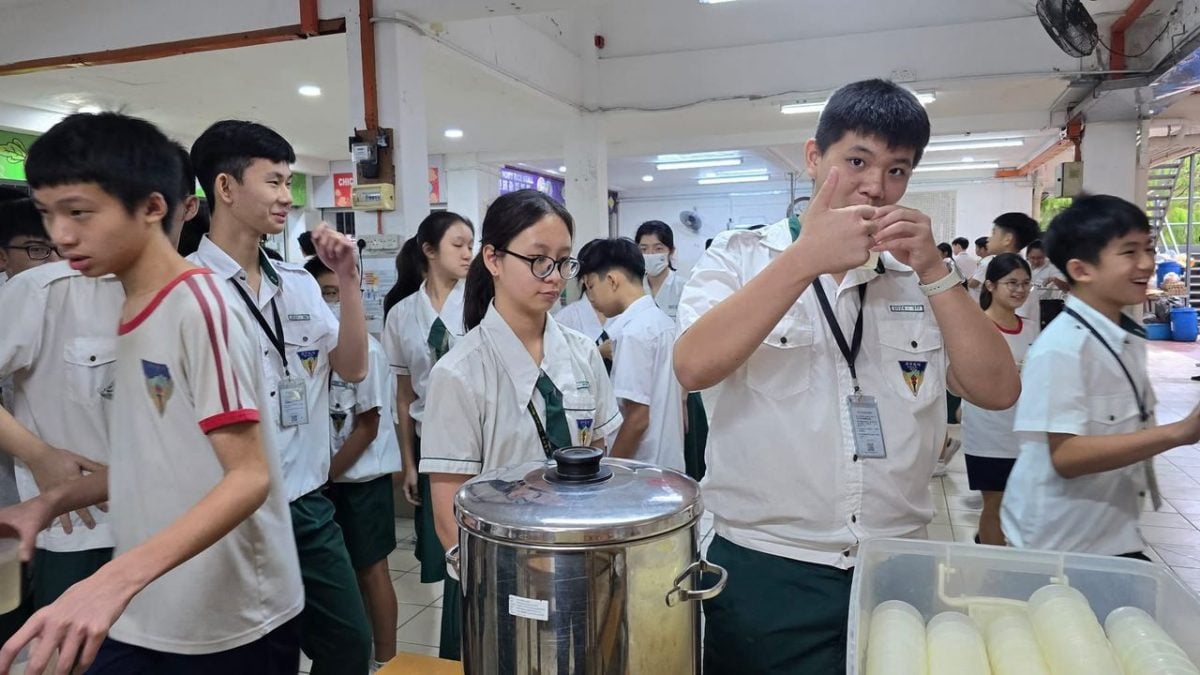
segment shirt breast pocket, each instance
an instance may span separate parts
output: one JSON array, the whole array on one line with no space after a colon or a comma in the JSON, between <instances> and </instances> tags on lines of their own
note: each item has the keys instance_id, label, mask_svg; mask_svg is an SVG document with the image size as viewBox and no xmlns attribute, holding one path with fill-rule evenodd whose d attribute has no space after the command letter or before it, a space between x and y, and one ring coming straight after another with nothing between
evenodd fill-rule
<instances>
[{"instance_id":1,"label":"shirt breast pocket","mask_svg":"<svg viewBox=\"0 0 1200 675\"><path fill-rule=\"evenodd\" d=\"M285 340L286 350L289 356L288 366L292 377L299 378L310 378L319 374L319 365L322 358L328 359L322 336L310 326L302 326L306 330L285 329ZM297 366L301 369L297 373Z\"/></svg>"},{"instance_id":2,"label":"shirt breast pocket","mask_svg":"<svg viewBox=\"0 0 1200 675\"><path fill-rule=\"evenodd\" d=\"M928 402L940 397L946 389L946 384L942 353L943 341L940 331L922 320L881 322L879 326L880 354L882 374L888 385L901 400L908 401Z\"/></svg>"},{"instance_id":3,"label":"shirt breast pocket","mask_svg":"<svg viewBox=\"0 0 1200 675\"><path fill-rule=\"evenodd\" d=\"M746 362L746 376L748 386L764 396L777 399L793 396L808 390L811 385L811 376L814 339L814 333L809 326L798 326L795 320L785 320L776 327Z\"/></svg>"},{"instance_id":4,"label":"shirt breast pocket","mask_svg":"<svg viewBox=\"0 0 1200 675\"><path fill-rule=\"evenodd\" d=\"M604 421L597 421L595 417L597 413L595 396L589 393L573 392L575 393L565 393L563 397L563 405L568 424L570 428L572 443L583 446L589 445L595 440L593 430L601 425Z\"/></svg>"},{"instance_id":5,"label":"shirt breast pocket","mask_svg":"<svg viewBox=\"0 0 1200 675\"><path fill-rule=\"evenodd\" d=\"M1093 435L1124 433L1137 430L1140 422L1139 418L1140 412L1133 394L1126 384L1120 393L1105 395L1094 395L1087 398L1089 424L1092 428Z\"/></svg>"},{"instance_id":6,"label":"shirt breast pocket","mask_svg":"<svg viewBox=\"0 0 1200 675\"><path fill-rule=\"evenodd\" d=\"M114 338L100 337L82 337L68 341L64 347L64 355L68 398L77 404L91 406L102 400L112 400L115 374L115 362L116 342Z\"/></svg>"}]
</instances>

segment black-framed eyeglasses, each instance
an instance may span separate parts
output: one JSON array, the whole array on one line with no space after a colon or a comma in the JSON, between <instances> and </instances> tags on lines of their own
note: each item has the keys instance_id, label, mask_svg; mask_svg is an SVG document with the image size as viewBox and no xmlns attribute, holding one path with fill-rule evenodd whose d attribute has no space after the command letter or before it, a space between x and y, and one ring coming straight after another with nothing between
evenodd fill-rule
<instances>
[{"instance_id":1,"label":"black-framed eyeglasses","mask_svg":"<svg viewBox=\"0 0 1200 675\"><path fill-rule=\"evenodd\" d=\"M28 244L24 245L12 245L3 247L7 250L12 250L17 249L25 251L28 257L32 260L44 260L50 257L51 254L57 254L57 250L54 246L45 244Z\"/></svg>"},{"instance_id":2,"label":"black-framed eyeglasses","mask_svg":"<svg viewBox=\"0 0 1200 675\"><path fill-rule=\"evenodd\" d=\"M557 268L562 279L567 280L575 278L579 274L580 264L578 259L568 256L556 260L546 255L528 256L522 255L503 248L496 248L497 251L514 257L529 263L531 272L536 278L544 280L550 277L553 271Z\"/></svg>"}]
</instances>

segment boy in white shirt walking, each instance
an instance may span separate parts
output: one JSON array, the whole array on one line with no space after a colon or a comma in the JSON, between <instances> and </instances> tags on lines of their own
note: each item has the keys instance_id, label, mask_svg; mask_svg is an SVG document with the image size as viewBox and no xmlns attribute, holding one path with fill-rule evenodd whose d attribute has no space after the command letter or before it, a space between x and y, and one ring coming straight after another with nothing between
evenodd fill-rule
<instances>
[{"instance_id":1,"label":"boy in white shirt walking","mask_svg":"<svg viewBox=\"0 0 1200 675\"><path fill-rule=\"evenodd\" d=\"M1146 371L1146 343L1144 329L1121 310L1141 303L1155 267L1155 241L1143 209L1111 195L1080 196L1051 222L1045 241L1051 263L1066 273L1072 289L1063 309L1028 352L1023 372L1023 390L1017 407L1015 429L1021 437L1021 451L1008 482L1001 513L1002 530L1011 546L1143 558L1144 542L1137 528L1143 493L1148 492L1156 507L1159 499L1151 458L1171 448L1200 442L1200 408L1173 424L1157 425L1154 416L1155 397Z\"/></svg>"},{"instance_id":2,"label":"boy in white shirt walking","mask_svg":"<svg viewBox=\"0 0 1200 675\"><path fill-rule=\"evenodd\" d=\"M612 384L624 420L610 448L611 456L634 459L680 471L684 470L684 429L683 410L684 396L672 369L672 351L676 333L675 323L644 289L645 263L639 247L629 238L593 240L581 253L580 273L592 302L609 320L608 332L614 343Z\"/></svg>"},{"instance_id":3,"label":"boy in white shirt walking","mask_svg":"<svg viewBox=\"0 0 1200 675\"><path fill-rule=\"evenodd\" d=\"M277 458L269 438L260 435L258 405L264 396L248 317L230 306L210 273L179 258L167 234L182 170L176 149L152 124L113 113L69 116L32 144L26 166L28 179L53 240L73 269L92 277L115 274L124 288L125 302L120 315L110 433L110 468L64 484L4 512L2 519L20 530L25 557L32 553L33 537L54 516L108 499L117 557L35 614L0 651L0 672L6 672L24 645L39 637L28 670L41 673L56 648L59 662L98 673L294 673L298 666L298 616L304 603L297 560L287 532L288 518Z\"/></svg>"}]
</instances>

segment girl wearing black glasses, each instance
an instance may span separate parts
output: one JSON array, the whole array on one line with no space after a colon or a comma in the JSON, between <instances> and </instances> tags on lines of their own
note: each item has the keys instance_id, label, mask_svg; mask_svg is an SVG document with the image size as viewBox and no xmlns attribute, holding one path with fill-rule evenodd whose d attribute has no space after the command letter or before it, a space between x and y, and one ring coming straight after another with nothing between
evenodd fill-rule
<instances>
[{"instance_id":1,"label":"girl wearing black glasses","mask_svg":"<svg viewBox=\"0 0 1200 675\"><path fill-rule=\"evenodd\" d=\"M485 471L547 458L558 448L577 445L604 447L606 437L616 432L621 421L611 384L596 345L586 336L558 325L549 313L555 307L565 282L578 274L579 261L571 256L574 220L562 206L538 191L525 190L500 196L488 209L480 230L481 251L470 265L464 295L464 325L469 332L432 369L423 430L420 472L430 475L433 510L438 537L447 550L458 543L458 529L453 513L453 495L466 480ZM443 602L442 657L458 657L461 592L448 578Z\"/></svg>"}]
</instances>

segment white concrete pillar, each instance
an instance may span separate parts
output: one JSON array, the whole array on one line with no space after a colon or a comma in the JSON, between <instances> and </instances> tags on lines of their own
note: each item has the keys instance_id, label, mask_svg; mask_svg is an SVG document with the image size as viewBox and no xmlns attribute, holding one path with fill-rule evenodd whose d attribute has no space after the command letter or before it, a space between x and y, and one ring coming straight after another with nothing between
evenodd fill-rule
<instances>
[{"instance_id":1,"label":"white concrete pillar","mask_svg":"<svg viewBox=\"0 0 1200 675\"><path fill-rule=\"evenodd\" d=\"M1138 156L1137 137L1139 125L1136 120L1090 122L1086 124L1082 143L1083 177L1084 190L1093 194L1107 194L1119 197L1137 204L1145 204L1145 184L1138 185Z\"/></svg>"},{"instance_id":2,"label":"white concrete pillar","mask_svg":"<svg viewBox=\"0 0 1200 675\"><path fill-rule=\"evenodd\" d=\"M445 167L447 179L446 209L472 220L478 232L488 207L499 194L499 167L481 163L475 153L462 153L460 154L446 154L445 159Z\"/></svg>"},{"instance_id":3,"label":"white concrete pillar","mask_svg":"<svg viewBox=\"0 0 1200 675\"><path fill-rule=\"evenodd\" d=\"M407 237L414 234L419 224L430 211L428 170L429 166L423 69L426 40L407 27L393 22L379 22L374 25L379 123L381 127L394 129L393 161L395 166L396 210L382 213L383 232ZM347 15L346 39L350 92L351 121L358 128L365 128L361 63L360 30L371 30L372 26L361 26L356 11ZM361 214L358 218L360 233L373 233L375 229L370 214ZM348 129L346 136L352 135L354 129Z\"/></svg>"},{"instance_id":4,"label":"white concrete pillar","mask_svg":"<svg viewBox=\"0 0 1200 675\"><path fill-rule=\"evenodd\" d=\"M571 122L564 148L564 164L566 168L564 197L568 211L572 214L575 222L575 242L577 247L593 239L610 236L608 212L607 140L603 118L599 114L581 113Z\"/></svg>"}]
</instances>

